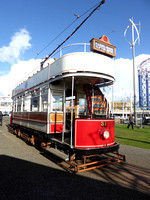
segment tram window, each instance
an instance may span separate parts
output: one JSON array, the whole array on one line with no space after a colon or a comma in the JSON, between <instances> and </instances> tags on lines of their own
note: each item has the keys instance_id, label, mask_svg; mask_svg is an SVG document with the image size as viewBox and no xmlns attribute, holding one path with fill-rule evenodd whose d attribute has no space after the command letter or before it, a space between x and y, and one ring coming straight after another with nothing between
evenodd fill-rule
<instances>
[{"instance_id":1,"label":"tram window","mask_svg":"<svg viewBox=\"0 0 150 200\"><path fill-rule=\"evenodd\" d=\"M13 112L16 112L16 102L13 98L12 108Z\"/></svg>"},{"instance_id":2,"label":"tram window","mask_svg":"<svg viewBox=\"0 0 150 200\"><path fill-rule=\"evenodd\" d=\"M24 97L23 102L23 112L29 112L30 110L30 98L31 97L28 96Z\"/></svg>"},{"instance_id":3,"label":"tram window","mask_svg":"<svg viewBox=\"0 0 150 200\"><path fill-rule=\"evenodd\" d=\"M38 91L34 93L33 92L31 99L31 111L33 111L38 112L39 110L39 91Z\"/></svg>"},{"instance_id":4,"label":"tram window","mask_svg":"<svg viewBox=\"0 0 150 200\"><path fill-rule=\"evenodd\" d=\"M52 99L52 103L53 107L52 110L53 111L57 112L55 111L61 111L62 113L63 109L62 99L63 99L62 93L55 93L56 94L53 94Z\"/></svg>"},{"instance_id":5,"label":"tram window","mask_svg":"<svg viewBox=\"0 0 150 200\"><path fill-rule=\"evenodd\" d=\"M22 99L20 98L18 98L17 103L17 112L21 112L21 107Z\"/></svg>"},{"instance_id":6,"label":"tram window","mask_svg":"<svg viewBox=\"0 0 150 200\"><path fill-rule=\"evenodd\" d=\"M82 98L80 98L79 101L79 114L84 114L86 111L86 99Z\"/></svg>"},{"instance_id":7,"label":"tram window","mask_svg":"<svg viewBox=\"0 0 150 200\"><path fill-rule=\"evenodd\" d=\"M71 112L72 106L72 97L66 97L66 112ZM75 96L73 96L73 110L75 110Z\"/></svg>"},{"instance_id":8,"label":"tram window","mask_svg":"<svg viewBox=\"0 0 150 200\"><path fill-rule=\"evenodd\" d=\"M12 106L12 108L13 112L17 112L17 103L16 105L17 100L15 99L13 99Z\"/></svg>"},{"instance_id":9,"label":"tram window","mask_svg":"<svg viewBox=\"0 0 150 200\"><path fill-rule=\"evenodd\" d=\"M48 89L44 89L46 90L42 90L41 93L41 111L46 112L47 112L48 106Z\"/></svg>"}]
</instances>

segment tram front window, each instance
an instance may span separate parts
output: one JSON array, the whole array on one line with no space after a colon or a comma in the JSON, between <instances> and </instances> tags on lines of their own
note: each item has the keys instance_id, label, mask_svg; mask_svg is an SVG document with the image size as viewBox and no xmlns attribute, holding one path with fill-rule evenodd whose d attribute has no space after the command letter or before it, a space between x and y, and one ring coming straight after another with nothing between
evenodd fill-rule
<instances>
[{"instance_id":1,"label":"tram front window","mask_svg":"<svg viewBox=\"0 0 150 200\"><path fill-rule=\"evenodd\" d=\"M88 111L90 119L91 118L106 118L106 115L109 110L109 108L107 100L100 88L94 85L86 85L85 84L84 89L86 96L87 103L86 110L86 117L88 117L87 111Z\"/></svg>"},{"instance_id":2,"label":"tram front window","mask_svg":"<svg viewBox=\"0 0 150 200\"><path fill-rule=\"evenodd\" d=\"M79 99L79 114L84 114L86 110L85 105L85 99Z\"/></svg>"},{"instance_id":3,"label":"tram front window","mask_svg":"<svg viewBox=\"0 0 150 200\"><path fill-rule=\"evenodd\" d=\"M79 98L79 102L77 108L78 117L82 118L83 116L84 118L89 116L89 113L87 104L87 100L84 98Z\"/></svg>"}]
</instances>

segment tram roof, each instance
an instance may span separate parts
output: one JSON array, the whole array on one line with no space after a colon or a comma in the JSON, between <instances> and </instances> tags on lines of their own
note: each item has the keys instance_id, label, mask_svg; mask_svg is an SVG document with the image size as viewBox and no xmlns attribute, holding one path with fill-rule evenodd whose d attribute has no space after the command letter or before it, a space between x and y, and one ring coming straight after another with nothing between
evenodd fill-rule
<instances>
[{"instance_id":1,"label":"tram roof","mask_svg":"<svg viewBox=\"0 0 150 200\"><path fill-rule=\"evenodd\" d=\"M13 96L19 95L18 94L37 86L45 82L52 82L56 80L64 78L68 78L72 76L78 77L79 80L83 82L84 81L86 82L91 80L92 81L96 81L95 84L105 85L109 85L113 83L114 81L113 65L114 65L113 59L103 55L91 52L77 52L75 53L70 53L63 56L56 60L52 63L25 81L14 89L12 93L12 97Z\"/></svg>"}]
</instances>

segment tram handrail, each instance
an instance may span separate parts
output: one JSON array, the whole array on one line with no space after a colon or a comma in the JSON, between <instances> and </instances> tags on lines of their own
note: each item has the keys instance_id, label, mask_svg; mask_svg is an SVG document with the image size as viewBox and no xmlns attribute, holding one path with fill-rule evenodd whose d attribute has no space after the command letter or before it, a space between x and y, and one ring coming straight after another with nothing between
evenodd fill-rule
<instances>
[{"instance_id":1,"label":"tram handrail","mask_svg":"<svg viewBox=\"0 0 150 200\"><path fill-rule=\"evenodd\" d=\"M63 50L71 46L74 46L81 45L79 46L83 45L83 49L84 48L82 52L89 52L87 50L87 46L90 46L90 43L73 43L68 45L67 45L58 50L54 55L53 53L53 57L59 53L59 57L62 57L63 56L62 51ZM65 55L65 54L64 53L64 55Z\"/></svg>"},{"instance_id":2,"label":"tram handrail","mask_svg":"<svg viewBox=\"0 0 150 200\"><path fill-rule=\"evenodd\" d=\"M54 55L53 53L53 59L54 57L54 56L58 54L59 52L59 58L62 57L62 50L71 46L80 45L84 45L84 51L82 52L87 52L87 46L90 46L90 43L74 43L67 45L58 50ZM18 82L17 84L16 82L16 88L21 82L22 84L22 82L27 80L27 77L29 77L33 75L35 70L36 72L39 68L39 66L34 69L28 74L19 81ZM67 52L66 54L68 54Z\"/></svg>"}]
</instances>

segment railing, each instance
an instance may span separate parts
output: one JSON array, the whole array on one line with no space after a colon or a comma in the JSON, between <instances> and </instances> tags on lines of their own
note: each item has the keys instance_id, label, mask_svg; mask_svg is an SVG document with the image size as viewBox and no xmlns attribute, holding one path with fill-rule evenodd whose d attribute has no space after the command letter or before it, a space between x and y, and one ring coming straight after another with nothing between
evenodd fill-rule
<instances>
[{"instance_id":1,"label":"railing","mask_svg":"<svg viewBox=\"0 0 150 200\"><path fill-rule=\"evenodd\" d=\"M78 52L76 51L81 52L89 52L90 50L90 44L88 43L72 43L74 44L70 44L64 47L59 50L54 54L53 53L53 57L58 54L59 54L59 57L62 57L63 55L64 50L66 50L64 54L64 55L69 53ZM69 50L67 50L71 47L75 47L76 46L81 46L78 48L73 48Z\"/></svg>"},{"instance_id":2,"label":"railing","mask_svg":"<svg viewBox=\"0 0 150 200\"><path fill-rule=\"evenodd\" d=\"M89 52L90 50L90 43L72 43L74 44L70 44L66 46L65 46L57 51L56 53L51 56L54 58L55 58L55 55L58 59L59 58L63 56L64 53L64 55L69 53L80 52ZM25 81L29 78L27 77L30 77L39 70L40 66L37 67L32 71L20 80L16 85L16 87L21 83L24 81ZM76 45L76 47L78 46L79 48L72 48L70 47L75 47ZM58 57L57 56L58 54Z\"/></svg>"}]
</instances>

